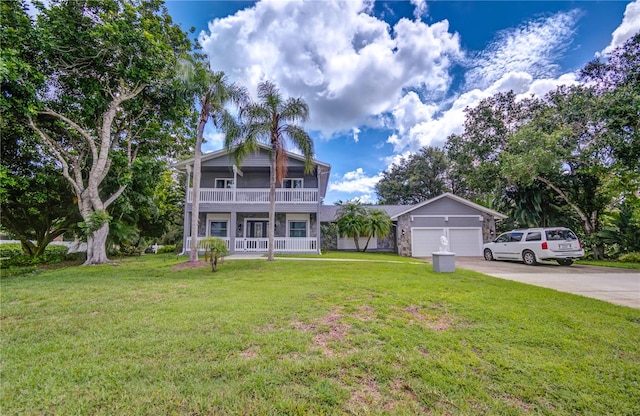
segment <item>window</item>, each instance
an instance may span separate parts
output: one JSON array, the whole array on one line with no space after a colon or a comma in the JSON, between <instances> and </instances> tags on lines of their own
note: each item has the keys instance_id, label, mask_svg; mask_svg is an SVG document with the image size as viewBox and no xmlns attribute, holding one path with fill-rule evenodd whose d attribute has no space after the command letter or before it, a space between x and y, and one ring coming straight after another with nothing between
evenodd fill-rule
<instances>
[{"instance_id":1,"label":"window","mask_svg":"<svg viewBox=\"0 0 640 416\"><path fill-rule=\"evenodd\" d=\"M506 233L501 235L494 241L498 243L509 242L510 240L510 233Z\"/></svg>"},{"instance_id":2,"label":"window","mask_svg":"<svg viewBox=\"0 0 640 416\"><path fill-rule=\"evenodd\" d=\"M210 236L213 237L219 237L224 238L228 237L227 221L211 221L210 224Z\"/></svg>"},{"instance_id":3,"label":"window","mask_svg":"<svg viewBox=\"0 0 640 416\"><path fill-rule=\"evenodd\" d=\"M220 179L216 179L215 184L215 188L223 189L232 188L234 187L234 180L230 178L222 178Z\"/></svg>"},{"instance_id":4,"label":"window","mask_svg":"<svg viewBox=\"0 0 640 416\"><path fill-rule=\"evenodd\" d=\"M294 189L303 188L303 179L285 179L283 182L283 187L286 188L292 188Z\"/></svg>"},{"instance_id":5,"label":"window","mask_svg":"<svg viewBox=\"0 0 640 416\"><path fill-rule=\"evenodd\" d=\"M512 234L511 232L511 237L510 241L513 242L520 242L522 238L523 234L523 232L513 232Z\"/></svg>"},{"instance_id":6,"label":"window","mask_svg":"<svg viewBox=\"0 0 640 416\"><path fill-rule=\"evenodd\" d=\"M531 232L527 234L526 241L541 241L541 233L538 231L534 232Z\"/></svg>"},{"instance_id":7,"label":"window","mask_svg":"<svg viewBox=\"0 0 640 416\"><path fill-rule=\"evenodd\" d=\"M290 221L289 224L289 237L306 237L307 235L307 222L303 221Z\"/></svg>"},{"instance_id":8,"label":"window","mask_svg":"<svg viewBox=\"0 0 640 416\"><path fill-rule=\"evenodd\" d=\"M547 240L576 240L577 238L575 234L571 230L567 229L555 229L553 230L546 230L546 234Z\"/></svg>"}]
</instances>

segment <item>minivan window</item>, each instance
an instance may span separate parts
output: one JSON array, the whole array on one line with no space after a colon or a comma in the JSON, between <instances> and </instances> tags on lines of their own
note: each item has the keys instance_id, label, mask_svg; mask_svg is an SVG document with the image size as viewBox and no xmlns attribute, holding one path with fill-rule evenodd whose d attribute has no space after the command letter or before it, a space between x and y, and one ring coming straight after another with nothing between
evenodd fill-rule
<instances>
[{"instance_id":1,"label":"minivan window","mask_svg":"<svg viewBox=\"0 0 640 416\"><path fill-rule=\"evenodd\" d=\"M569 229L558 229L556 230L546 230L546 240L577 240L577 236Z\"/></svg>"},{"instance_id":2,"label":"minivan window","mask_svg":"<svg viewBox=\"0 0 640 416\"><path fill-rule=\"evenodd\" d=\"M527 234L526 241L541 241L541 233L538 231L534 232L531 232Z\"/></svg>"},{"instance_id":3,"label":"minivan window","mask_svg":"<svg viewBox=\"0 0 640 416\"><path fill-rule=\"evenodd\" d=\"M512 232L510 241L513 242L517 242L521 241L523 234L523 232Z\"/></svg>"},{"instance_id":4,"label":"minivan window","mask_svg":"<svg viewBox=\"0 0 640 416\"><path fill-rule=\"evenodd\" d=\"M501 235L494 241L498 243L506 242L510 241L510 233L506 233Z\"/></svg>"}]
</instances>

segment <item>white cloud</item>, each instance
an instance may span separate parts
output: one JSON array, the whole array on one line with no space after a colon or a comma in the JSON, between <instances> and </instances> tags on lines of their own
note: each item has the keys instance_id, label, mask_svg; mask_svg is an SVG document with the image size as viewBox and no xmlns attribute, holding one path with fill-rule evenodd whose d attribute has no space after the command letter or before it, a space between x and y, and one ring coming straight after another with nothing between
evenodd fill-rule
<instances>
[{"instance_id":1,"label":"white cloud","mask_svg":"<svg viewBox=\"0 0 640 416\"><path fill-rule=\"evenodd\" d=\"M359 128L355 127L353 129L352 127L353 138L356 143L359 141L359 133L362 131Z\"/></svg>"},{"instance_id":2,"label":"white cloud","mask_svg":"<svg viewBox=\"0 0 640 416\"><path fill-rule=\"evenodd\" d=\"M525 72L536 78L553 76L558 69L557 59L567 48L575 31L575 25L580 13L576 10L569 12L561 12L547 18L530 21L518 27L502 31L498 34L497 39L488 46L472 63L472 67L467 73L466 78L469 85L473 87L486 87L501 78L504 74L512 72Z\"/></svg>"},{"instance_id":3,"label":"white cloud","mask_svg":"<svg viewBox=\"0 0 640 416\"><path fill-rule=\"evenodd\" d=\"M541 96L560 85L573 84L577 83L575 74L565 74L555 78L556 65L554 61L570 42L578 12L573 11L568 13L559 13L548 18L528 22L517 28L502 31L497 38L475 61L466 75L468 90L449 101L439 105L421 100L417 94L409 92L400 99L393 110L393 127L396 132L388 137L387 142L393 145L396 153L417 151L423 146L441 146L449 135L462 133L465 119L464 108L476 106L481 100L501 92L515 91L519 99L533 95Z\"/></svg>"},{"instance_id":4,"label":"white cloud","mask_svg":"<svg viewBox=\"0 0 640 416\"><path fill-rule=\"evenodd\" d=\"M203 152L217 150L221 149L224 145L225 134L220 132L213 131L207 130L205 125L205 130L203 134L203 138L205 139L205 143L203 143Z\"/></svg>"},{"instance_id":5,"label":"white cloud","mask_svg":"<svg viewBox=\"0 0 640 416\"><path fill-rule=\"evenodd\" d=\"M363 195L372 195L375 190L375 186L382 177L381 172L374 176L367 176L364 172L362 168L357 168L356 170L345 173L342 177L338 177L336 181L330 181L328 189L330 191L348 193L352 194L355 193L360 193Z\"/></svg>"},{"instance_id":6,"label":"white cloud","mask_svg":"<svg viewBox=\"0 0 640 416\"><path fill-rule=\"evenodd\" d=\"M428 9L426 0L410 0L410 3L415 6L415 8L413 14L416 19L419 19L423 17L427 16Z\"/></svg>"},{"instance_id":7,"label":"white cloud","mask_svg":"<svg viewBox=\"0 0 640 416\"><path fill-rule=\"evenodd\" d=\"M605 55L608 55L616 48L623 45L626 41L640 31L640 0L635 0L637 1L627 4L622 22L618 28L616 28L612 34L612 38L611 43L601 52Z\"/></svg>"},{"instance_id":8,"label":"white cloud","mask_svg":"<svg viewBox=\"0 0 640 416\"><path fill-rule=\"evenodd\" d=\"M303 96L309 105L311 118L306 128L321 131L327 136L369 123L372 118L393 108L401 97L403 89L424 89L445 92L450 84L449 70L452 61L461 57L458 35L450 33L447 20L430 25L402 18L392 27L382 20L370 15L372 3L360 0L300 1L264 0L231 16L209 22L209 31L200 33L199 41L211 59L212 67L228 74L230 78L245 85L253 92L257 83L266 78L273 79L286 96Z\"/></svg>"}]
</instances>

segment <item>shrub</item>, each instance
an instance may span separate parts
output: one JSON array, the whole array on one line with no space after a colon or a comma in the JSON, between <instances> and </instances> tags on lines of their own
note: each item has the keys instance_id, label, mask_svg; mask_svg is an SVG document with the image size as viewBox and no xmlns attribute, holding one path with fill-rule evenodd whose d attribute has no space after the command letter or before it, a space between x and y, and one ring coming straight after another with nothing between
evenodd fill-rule
<instances>
[{"instance_id":1,"label":"shrub","mask_svg":"<svg viewBox=\"0 0 640 416\"><path fill-rule=\"evenodd\" d=\"M175 253L176 251L176 245L163 245L163 246L158 248L157 253L157 254L168 253Z\"/></svg>"},{"instance_id":2,"label":"shrub","mask_svg":"<svg viewBox=\"0 0 640 416\"><path fill-rule=\"evenodd\" d=\"M24 253L22 249L20 244L0 244L0 258L8 258L20 255L24 255Z\"/></svg>"},{"instance_id":3,"label":"shrub","mask_svg":"<svg viewBox=\"0 0 640 416\"><path fill-rule=\"evenodd\" d=\"M619 261L621 262L628 263L640 263L640 252L634 252L632 253L628 253L623 255L619 257Z\"/></svg>"},{"instance_id":4,"label":"shrub","mask_svg":"<svg viewBox=\"0 0 640 416\"><path fill-rule=\"evenodd\" d=\"M2 244L0 247L0 252L3 259L0 265L0 267L4 269L10 267L22 267L43 264L56 264L64 261L68 259L67 253L68 249L66 246L58 245L50 245L46 247L45 251L42 255L35 257L31 257L24 254L19 244Z\"/></svg>"}]
</instances>

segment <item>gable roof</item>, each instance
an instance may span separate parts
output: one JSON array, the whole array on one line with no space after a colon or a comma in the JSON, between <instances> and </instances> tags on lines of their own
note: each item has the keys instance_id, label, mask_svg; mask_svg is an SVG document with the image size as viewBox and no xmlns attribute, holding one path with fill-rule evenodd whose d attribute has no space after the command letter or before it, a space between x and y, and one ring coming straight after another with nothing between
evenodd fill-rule
<instances>
[{"instance_id":1,"label":"gable roof","mask_svg":"<svg viewBox=\"0 0 640 416\"><path fill-rule=\"evenodd\" d=\"M203 154L201 160L203 163L209 160L230 155L230 153L225 149L221 149L216 151L210 152ZM194 162L194 158L190 158L173 164L173 167L180 170L186 170L187 166L192 166ZM297 160L304 162L305 160L304 156L290 151L285 151L285 152L289 158ZM324 168L326 168L322 170L330 170L330 165L324 162L313 159L311 164ZM271 150L270 146L262 143L257 143L258 148L257 151L262 150L270 151Z\"/></svg>"},{"instance_id":2,"label":"gable roof","mask_svg":"<svg viewBox=\"0 0 640 416\"><path fill-rule=\"evenodd\" d=\"M409 213L419 208L435 202L443 198L448 198L457 202L465 205L477 210L491 215L496 219L506 219L507 216L496 211L490 209L448 192L428 200L416 205L404 206L406 208L404 210L392 216L390 215L392 220L397 220L401 216L405 214Z\"/></svg>"}]
</instances>

